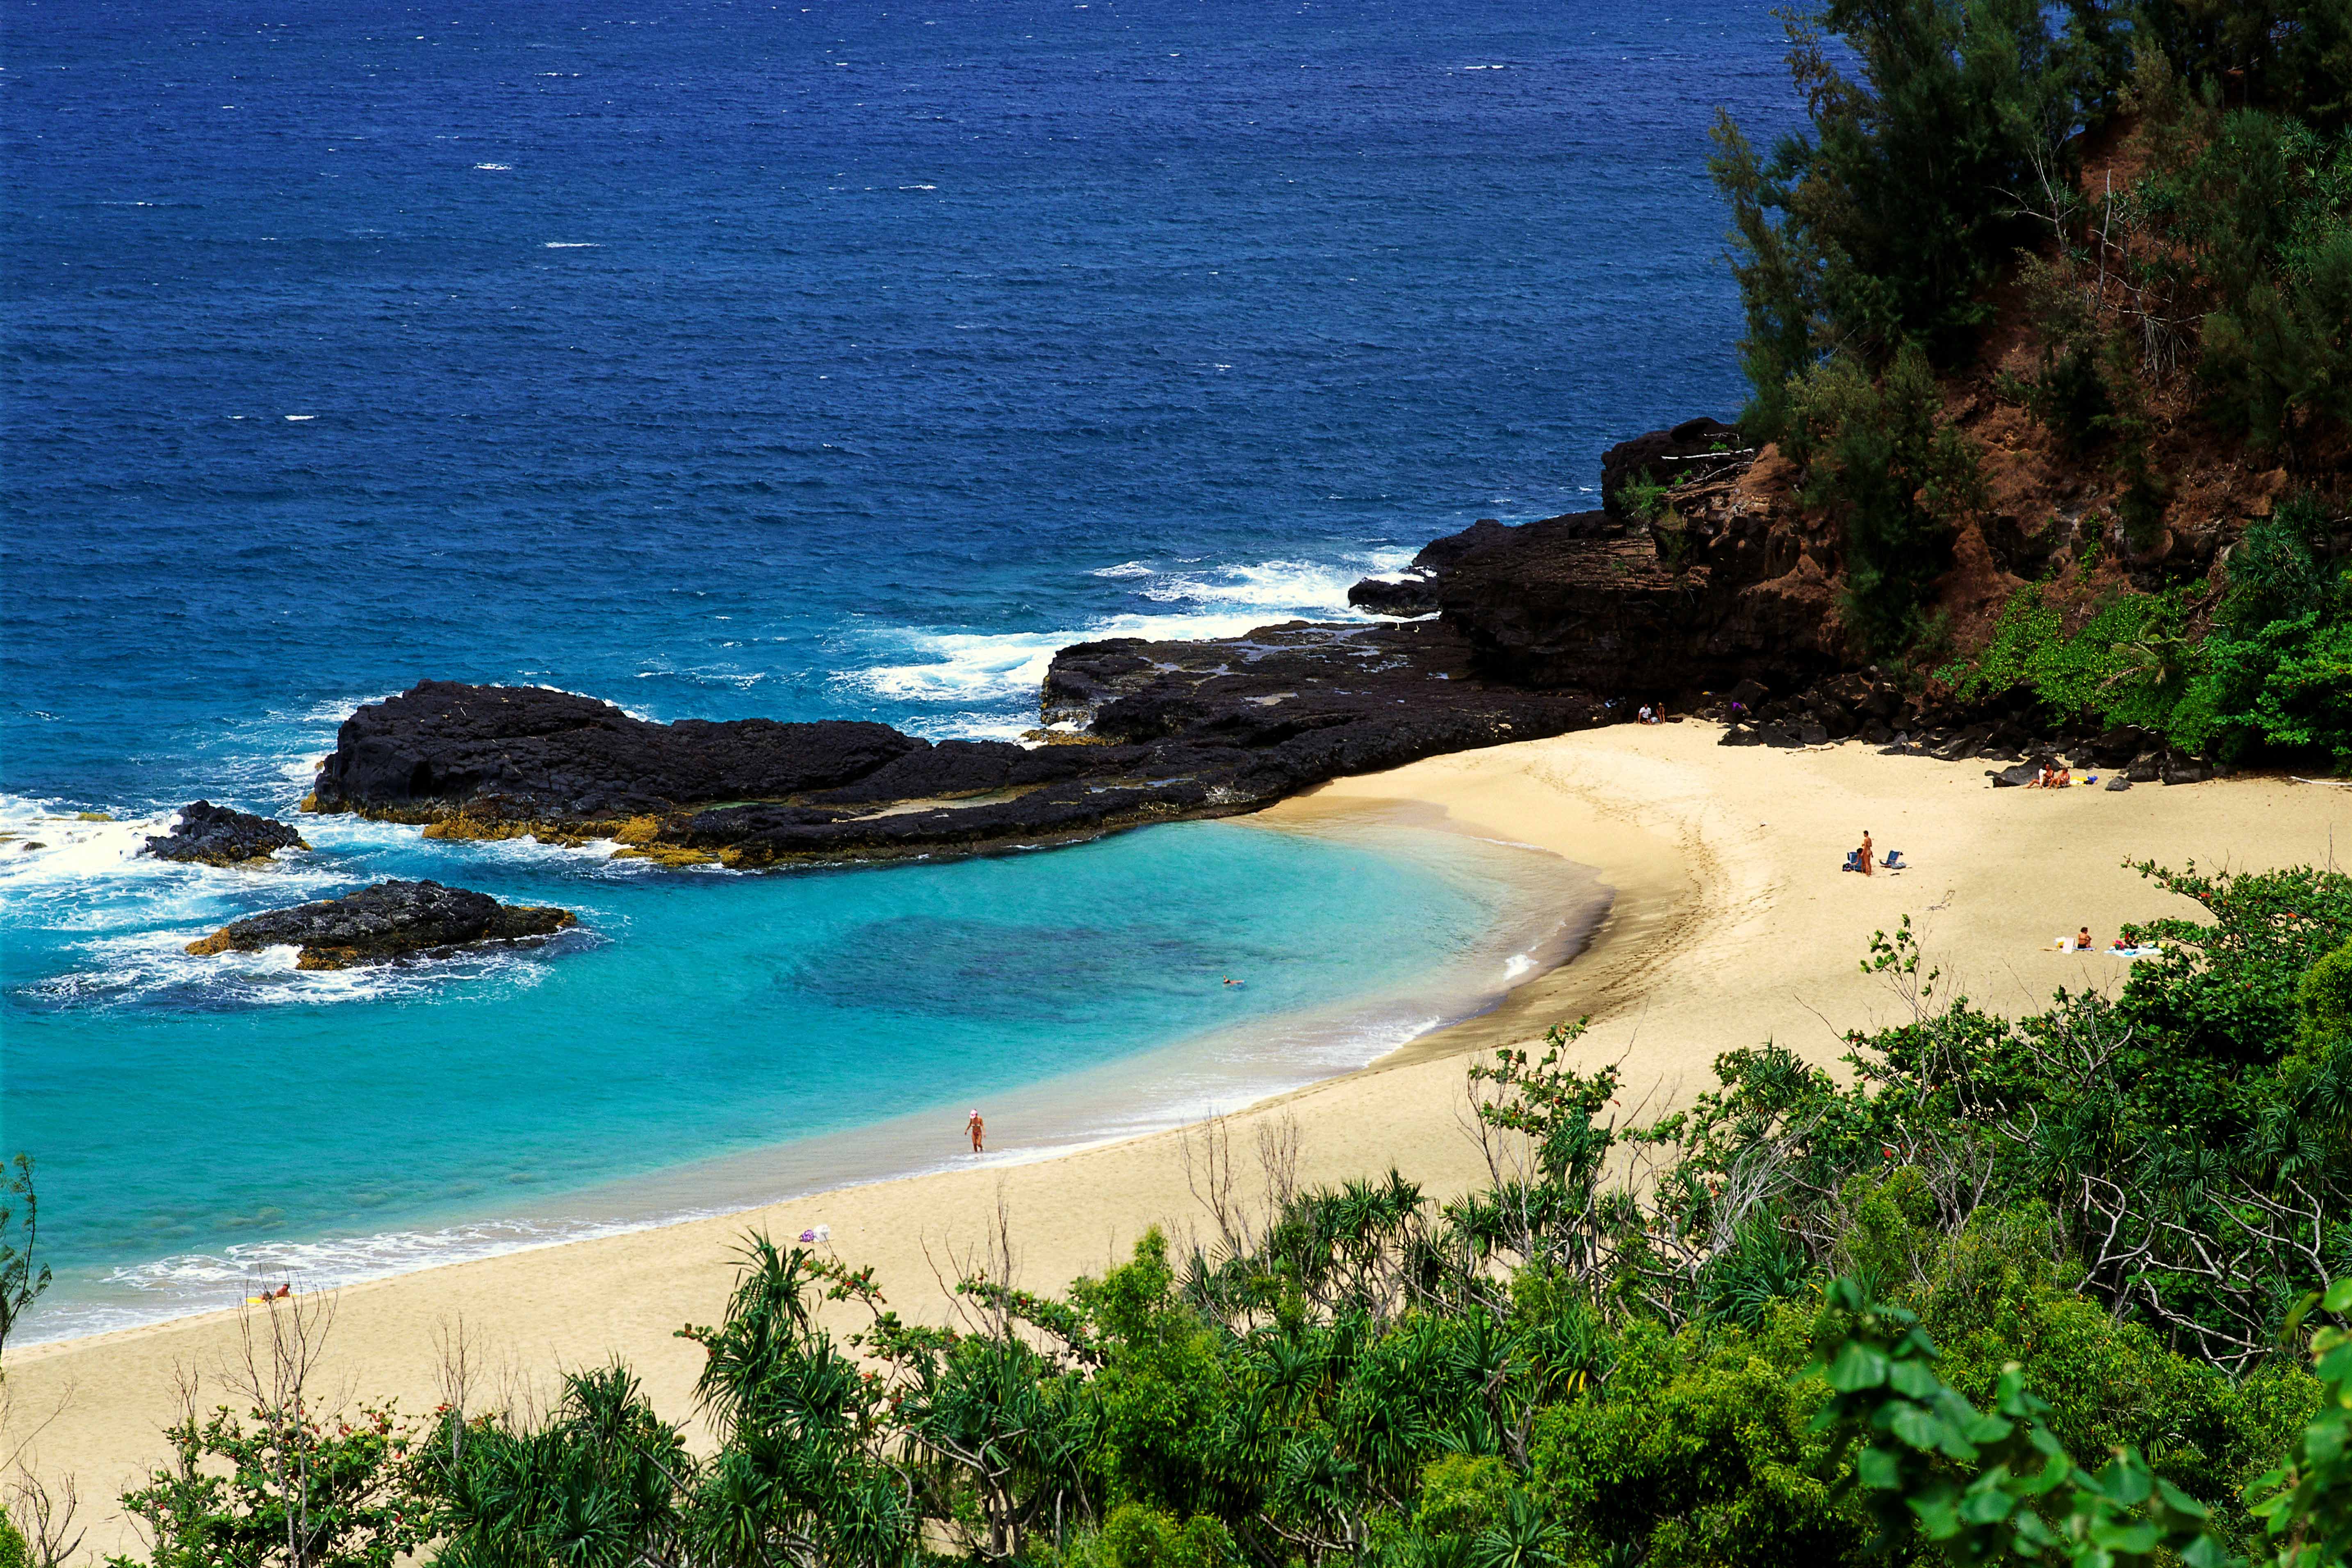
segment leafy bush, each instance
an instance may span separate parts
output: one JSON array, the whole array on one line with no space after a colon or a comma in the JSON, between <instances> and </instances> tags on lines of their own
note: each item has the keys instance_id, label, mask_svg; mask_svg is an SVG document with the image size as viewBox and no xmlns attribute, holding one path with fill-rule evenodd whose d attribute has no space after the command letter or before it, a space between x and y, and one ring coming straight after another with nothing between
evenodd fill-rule
<instances>
[{"instance_id":1,"label":"leafy bush","mask_svg":"<svg viewBox=\"0 0 2352 1568\"><path fill-rule=\"evenodd\" d=\"M2202 637L2190 635L2186 590L2119 595L2071 633L2041 588L2029 584L2012 597L1979 657L1937 672L1966 700L2023 690L2033 695L2054 719L2141 726L2187 751L2234 758L2263 751L2318 753L2342 771L2352 771L2352 563L2324 565L2309 542L2322 523L2307 498L2296 498L2250 528L2225 561L2227 587Z\"/></svg>"}]
</instances>

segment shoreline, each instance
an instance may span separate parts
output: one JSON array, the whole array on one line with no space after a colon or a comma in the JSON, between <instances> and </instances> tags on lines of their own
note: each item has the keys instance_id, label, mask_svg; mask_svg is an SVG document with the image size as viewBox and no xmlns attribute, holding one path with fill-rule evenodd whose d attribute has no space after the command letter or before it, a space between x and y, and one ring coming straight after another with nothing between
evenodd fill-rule
<instances>
[{"instance_id":1,"label":"shoreline","mask_svg":"<svg viewBox=\"0 0 2352 1568\"><path fill-rule=\"evenodd\" d=\"M2165 897L2119 864L2126 855L2209 866L2325 863L2334 829L2352 844L2352 803L2339 791L2258 777L2125 793L1990 791L1979 767L1883 756L1853 745L1816 753L1717 746L1715 727L1618 727L1434 758L1387 773L1348 778L1268 809L1268 825L1303 824L1382 800L1444 811L1461 829L1545 848L1569 844L1619 895L1576 961L1528 980L1494 1008L1416 1040L1364 1068L1274 1097L1222 1119L1223 1131L1247 1150L1261 1129L1296 1129L1301 1184L1325 1184L1396 1168L1441 1200L1484 1182L1484 1164L1463 1130L1465 1057L1588 1013L1594 1026L1570 1054L1579 1067L1621 1064L1626 1117L1654 1117L1710 1084L1716 1054L1771 1038L1834 1070L1844 1029L1882 1022L1893 1005L1858 965L1869 934L1912 914L1931 956L1982 1006L2011 1012L2067 987L2118 984L2123 963L2050 949L2053 932L2162 913ZM1196 1123L1020 1164L968 1168L825 1192L786 1204L401 1275L338 1292L330 1355L333 1388L426 1412L439 1400L437 1335L460 1334L475 1351L490 1403L536 1400L557 1371L625 1356L666 1415L688 1416L696 1352L671 1332L680 1322L716 1321L733 1277L729 1252L747 1228L795 1237L804 1226L830 1225L835 1252L854 1266L870 1265L903 1317L936 1322L952 1310L936 1278L1007 1215L1022 1286L1049 1292L1119 1259L1149 1224L1181 1238L1198 1217L1186 1160L1203 1131ZM234 1310L9 1351L9 1386L23 1420L56 1411L27 1455L42 1476L77 1476L100 1552L126 1542L110 1500L163 1454L174 1367L211 1373L234 1349L242 1315ZM1843 848L1865 827L1919 868L1868 880L1837 873Z\"/></svg>"},{"instance_id":2,"label":"shoreline","mask_svg":"<svg viewBox=\"0 0 2352 1568\"><path fill-rule=\"evenodd\" d=\"M977 1094L997 1131L982 1168L1035 1163L1170 1130L1348 1075L1496 1007L1581 951L1611 899L1588 868L1536 845L1511 845L1462 831L1443 812L1408 802L1362 801L1341 810L1234 822L1237 828L1327 841L1468 889L1488 905L1491 921L1475 940L1406 975L1355 975L1347 994L1157 1040L1146 1037L1112 1058L1032 1078L1008 1061L1009 1080ZM824 1193L971 1168L939 1131L961 1121L962 1093L845 1126L819 1126L757 1144L724 1147L642 1170L621 1169L524 1204L423 1212L388 1228L308 1235L233 1247L215 1244L60 1282L12 1350L75 1344L235 1310L239 1295L286 1278L305 1294L352 1289L423 1272L803 1202ZM66 1319L56 1330L41 1320L56 1311Z\"/></svg>"}]
</instances>

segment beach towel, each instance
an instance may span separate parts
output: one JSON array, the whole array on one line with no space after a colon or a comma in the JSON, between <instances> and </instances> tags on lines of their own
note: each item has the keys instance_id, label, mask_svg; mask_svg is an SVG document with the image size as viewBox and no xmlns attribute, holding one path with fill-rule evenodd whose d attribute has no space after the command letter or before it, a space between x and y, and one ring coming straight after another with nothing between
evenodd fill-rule
<instances>
[{"instance_id":1,"label":"beach towel","mask_svg":"<svg viewBox=\"0 0 2352 1568\"><path fill-rule=\"evenodd\" d=\"M829 1225L819 1225L802 1232L798 1239L803 1242L829 1242L831 1235Z\"/></svg>"},{"instance_id":2,"label":"beach towel","mask_svg":"<svg viewBox=\"0 0 2352 1568\"><path fill-rule=\"evenodd\" d=\"M2163 951L2159 945L2143 945L2128 948L2110 948L2106 950L2111 955L2125 958L2136 958L2156 956L2160 954Z\"/></svg>"}]
</instances>

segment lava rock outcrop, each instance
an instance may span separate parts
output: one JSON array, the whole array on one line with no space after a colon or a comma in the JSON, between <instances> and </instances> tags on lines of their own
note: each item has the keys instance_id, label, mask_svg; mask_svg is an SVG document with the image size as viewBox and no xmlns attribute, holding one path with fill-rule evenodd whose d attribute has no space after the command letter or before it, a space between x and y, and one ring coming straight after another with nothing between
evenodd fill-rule
<instances>
[{"instance_id":1,"label":"lava rock outcrop","mask_svg":"<svg viewBox=\"0 0 2352 1568\"><path fill-rule=\"evenodd\" d=\"M1626 701L1724 688L1746 677L1790 687L1834 669L1843 662L1843 636L1834 623L1835 545L1824 531L1816 537L1775 504L1790 482L1788 465L1732 444L1736 430L1702 418L1611 448L1603 509L1507 527L1487 520L1427 547L1401 578L1368 579L1350 593L1357 605L1390 614L1434 610L1465 640L1475 676L1496 684L1600 691ZM1635 518L1622 498L1626 483L1645 473L1664 486Z\"/></svg>"},{"instance_id":2,"label":"lava rock outcrop","mask_svg":"<svg viewBox=\"0 0 2352 1568\"><path fill-rule=\"evenodd\" d=\"M1667 429L1650 432L1611 446L1602 455L1602 509L1617 519L1633 521L1624 499L1626 489L1637 480L1666 487L1711 479L1743 468L1757 454L1736 426L1710 417L1701 416L1684 421Z\"/></svg>"},{"instance_id":3,"label":"lava rock outcrop","mask_svg":"<svg viewBox=\"0 0 2352 1568\"><path fill-rule=\"evenodd\" d=\"M506 814L604 819L675 808L684 803L780 797L848 784L925 744L879 723L858 721L681 721L667 725L634 718L609 702L562 691L426 680L406 692L360 709L340 728L336 748L320 769L305 809L330 812L352 808L393 820L433 821L458 803L496 802Z\"/></svg>"},{"instance_id":4,"label":"lava rock outcrop","mask_svg":"<svg viewBox=\"0 0 2352 1568\"><path fill-rule=\"evenodd\" d=\"M205 957L228 951L255 952L272 946L293 945L299 949L299 970L335 970L425 953L437 953L484 942L515 942L544 937L574 923L572 913L558 908L507 905L486 894L425 880L387 880L338 898L273 910L239 920L186 946L188 953Z\"/></svg>"},{"instance_id":5,"label":"lava rock outcrop","mask_svg":"<svg viewBox=\"0 0 2352 1568\"><path fill-rule=\"evenodd\" d=\"M143 852L163 859L225 867L241 866L270 859L278 848L310 848L294 827L280 821L215 805L200 799L181 809L172 833L146 837Z\"/></svg>"},{"instance_id":6,"label":"lava rock outcrop","mask_svg":"<svg viewBox=\"0 0 2352 1568\"><path fill-rule=\"evenodd\" d=\"M1478 679L1465 639L1440 621L1396 626L1284 625L1212 642L1101 641L1066 648L1052 661L1040 707L1065 743L1031 748L998 741L928 742L869 723L646 722L593 699L544 690L428 681L347 720L305 808L425 823L428 837L615 840L620 854L667 863L738 865L961 853L1056 841L1145 823L1249 811L1341 774L1376 771L1444 752L1553 734L1607 721L1602 703L1581 691L1527 691Z\"/></svg>"}]
</instances>

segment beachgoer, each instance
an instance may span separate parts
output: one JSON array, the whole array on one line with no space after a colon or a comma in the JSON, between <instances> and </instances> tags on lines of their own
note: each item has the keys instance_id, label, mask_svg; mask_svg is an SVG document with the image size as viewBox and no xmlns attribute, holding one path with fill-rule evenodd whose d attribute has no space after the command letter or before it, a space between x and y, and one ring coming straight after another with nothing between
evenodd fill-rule
<instances>
[{"instance_id":1,"label":"beachgoer","mask_svg":"<svg viewBox=\"0 0 2352 1568\"><path fill-rule=\"evenodd\" d=\"M1864 875L1869 876L1874 874L1873 862L1873 841L1869 831L1865 830L1858 853L1859 868Z\"/></svg>"},{"instance_id":2,"label":"beachgoer","mask_svg":"<svg viewBox=\"0 0 2352 1568\"><path fill-rule=\"evenodd\" d=\"M1651 709L1646 705L1643 705L1638 711L1638 721L1645 725L1651 722Z\"/></svg>"},{"instance_id":3,"label":"beachgoer","mask_svg":"<svg viewBox=\"0 0 2352 1568\"><path fill-rule=\"evenodd\" d=\"M2090 952L2093 948L2094 942L2086 924L2079 930L2074 944L2074 952Z\"/></svg>"},{"instance_id":4,"label":"beachgoer","mask_svg":"<svg viewBox=\"0 0 2352 1568\"><path fill-rule=\"evenodd\" d=\"M1229 976L1223 979L1223 985L1230 987L1237 987L1243 984L1239 981Z\"/></svg>"},{"instance_id":5,"label":"beachgoer","mask_svg":"<svg viewBox=\"0 0 2352 1568\"><path fill-rule=\"evenodd\" d=\"M972 1152L977 1153L983 1152L984 1124L981 1112L975 1108L971 1111L968 1125Z\"/></svg>"},{"instance_id":6,"label":"beachgoer","mask_svg":"<svg viewBox=\"0 0 2352 1568\"><path fill-rule=\"evenodd\" d=\"M2071 769L2062 765L2055 769L2053 787L2063 788L2072 786Z\"/></svg>"}]
</instances>

